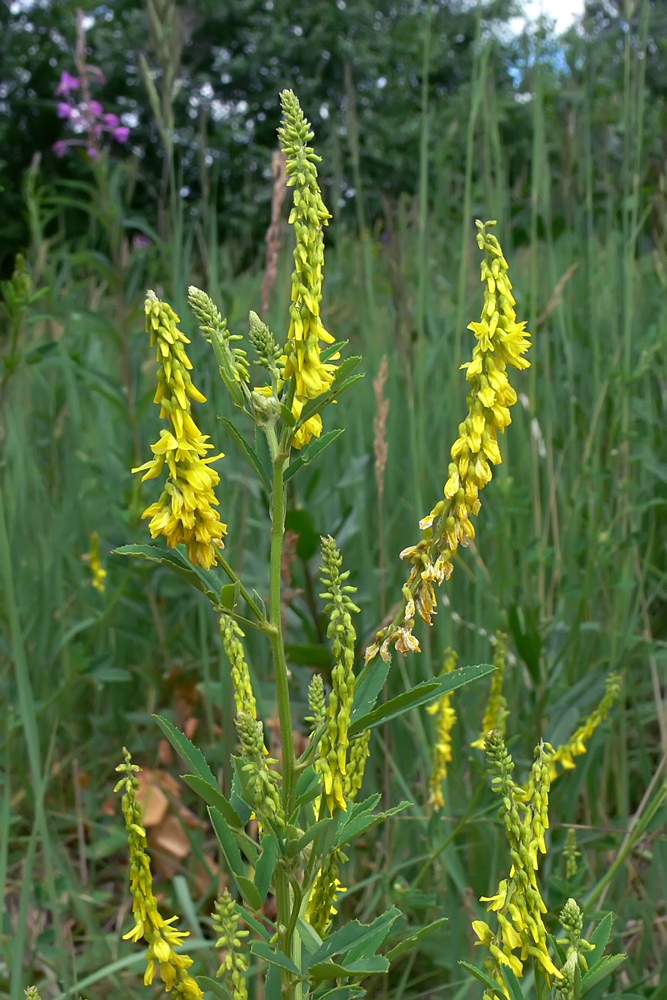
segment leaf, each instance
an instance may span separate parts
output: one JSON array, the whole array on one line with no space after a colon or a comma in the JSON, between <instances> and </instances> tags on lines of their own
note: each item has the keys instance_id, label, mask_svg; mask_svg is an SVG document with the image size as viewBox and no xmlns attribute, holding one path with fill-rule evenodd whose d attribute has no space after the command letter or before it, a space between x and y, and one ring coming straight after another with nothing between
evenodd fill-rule
<instances>
[{"instance_id":1,"label":"leaf","mask_svg":"<svg viewBox=\"0 0 667 1000\"><path fill-rule=\"evenodd\" d=\"M239 848L235 838L222 813L213 806L208 806L208 812L218 840L225 856L230 871L235 878L243 877L244 868Z\"/></svg>"},{"instance_id":2,"label":"leaf","mask_svg":"<svg viewBox=\"0 0 667 1000\"><path fill-rule=\"evenodd\" d=\"M214 790L218 790L217 782L201 751L182 733L168 720L154 713L153 716L176 752L187 765L207 784Z\"/></svg>"},{"instance_id":3,"label":"leaf","mask_svg":"<svg viewBox=\"0 0 667 1000\"><path fill-rule=\"evenodd\" d=\"M521 987L517 978L512 969L506 966L502 966L502 974L510 992L512 1000L525 1000Z\"/></svg>"},{"instance_id":4,"label":"leaf","mask_svg":"<svg viewBox=\"0 0 667 1000\"><path fill-rule=\"evenodd\" d=\"M333 354L341 351L350 341L341 341L330 345L321 352L321 360L324 362L331 358Z\"/></svg>"},{"instance_id":5,"label":"leaf","mask_svg":"<svg viewBox=\"0 0 667 1000\"><path fill-rule=\"evenodd\" d=\"M359 676L355 689L352 713L351 712L352 723L358 717L362 717L371 711L384 685L391 667L391 663L385 663L381 658L369 665L368 673L364 669Z\"/></svg>"},{"instance_id":6,"label":"leaf","mask_svg":"<svg viewBox=\"0 0 667 1000\"><path fill-rule=\"evenodd\" d=\"M284 404L280 402L279 408L282 418L287 425L291 427L294 427L296 423L296 418L292 411Z\"/></svg>"},{"instance_id":7,"label":"leaf","mask_svg":"<svg viewBox=\"0 0 667 1000\"><path fill-rule=\"evenodd\" d=\"M590 943L595 947L595 951L589 953L589 965L593 966L597 960L601 957L608 943L612 928L614 919L614 913L609 911L600 922L593 932L590 938Z\"/></svg>"},{"instance_id":8,"label":"leaf","mask_svg":"<svg viewBox=\"0 0 667 1000\"><path fill-rule=\"evenodd\" d=\"M391 963L407 952L441 927L447 922L448 918L442 917L424 926L407 938L404 938L401 942L388 952L386 956Z\"/></svg>"},{"instance_id":9,"label":"leaf","mask_svg":"<svg viewBox=\"0 0 667 1000\"><path fill-rule=\"evenodd\" d=\"M218 418L228 432L234 443L238 449L246 458L250 463L259 477L267 493L271 492L269 481L264 468L257 453L236 428L228 419L219 416Z\"/></svg>"},{"instance_id":10,"label":"leaf","mask_svg":"<svg viewBox=\"0 0 667 1000\"><path fill-rule=\"evenodd\" d=\"M262 903L266 897L269 890L277 858L277 846L275 840L268 834L264 834L261 839L262 847L262 852L255 869L255 884Z\"/></svg>"},{"instance_id":11,"label":"leaf","mask_svg":"<svg viewBox=\"0 0 667 1000\"><path fill-rule=\"evenodd\" d=\"M349 728L350 737L357 735L367 729L371 729L400 716L417 707L430 703L444 694L468 684L492 672L496 668L490 664L480 664L463 667L432 681L425 681L396 697L387 701L376 709L356 719Z\"/></svg>"},{"instance_id":12,"label":"leaf","mask_svg":"<svg viewBox=\"0 0 667 1000\"><path fill-rule=\"evenodd\" d=\"M181 779L209 805L216 807L221 813L229 825L237 829L242 829L243 825L240 817L227 798L215 787L198 775L182 774Z\"/></svg>"},{"instance_id":13,"label":"leaf","mask_svg":"<svg viewBox=\"0 0 667 1000\"><path fill-rule=\"evenodd\" d=\"M289 855L295 857L317 836L323 831L327 829L334 820L330 817L325 818L313 824L290 848Z\"/></svg>"},{"instance_id":14,"label":"leaf","mask_svg":"<svg viewBox=\"0 0 667 1000\"><path fill-rule=\"evenodd\" d=\"M198 975L197 977L197 981L206 991L210 992L215 996L221 998L221 1000L232 1000L231 994L228 991L219 981L206 976Z\"/></svg>"},{"instance_id":15,"label":"leaf","mask_svg":"<svg viewBox=\"0 0 667 1000\"><path fill-rule=\"evenodd\" d=\"M240 593L240 581L236 580L234 583L230 583L223 586L220 591L220 603L222 607L231 611L236 607L239 601Z\"/></svg>"},{"instance_id":16,"label":"leaf","mask_svg":"<svg viewBox=\"0 0 667 1000\"><path fill-rule=\"evenodd\" d=\"M540 660L543 642L539 627L539 605L523 608L514 602L510 607L508 615L508 620L518 652L526 664L535 683L540 680Z\"/></svg>"},{"instance_id":17,"label":"leaf","mask_svg":"<svg viewBox=\"0 0 667 1000\"><path fill-rule=\"evenodd\" d=\"M272 933L268 931L266 927L251 913L241 904L237 902L236 906L246 923L256 931L264 940L268 942L272 936Z\"/></svg>"},{"instance_id":18,"label":"leaf","mask_svg":"<svg viewBox=\"0 0 667 1000\"><path fill-rule=\"evenodd\" d=\"M248 905L255 911L260 911L263 901L257 888L253 881L246 877L241 875L236 875L236 881L241 892Z\"/></svg>"},{"instance_id":19,"label":"leaf","mask_svg":"<svg viewBox=\"0 0 667 1000\"><path fill-rule=\"evenodd\" d=\"M402 800L397 806L393 807L389 810L378 813L366 812L354 817L342 828L337 842L339 846L353 841L369 829L396 814L411 806L413 803L408 800Z\"/></svg>"},{"instance_id":20,"label":"leaf","mask_svg":"<svg viewBox=\"0 0 667 1000\"><path fill-rule=\"evenodd\" d=\"M219 589L215 590L206 587L205 583L197 573L194 567L183 562L176 551L168 551L160 547L146 544L131 544L121 546L111 551L115 554L140 557L161 564L184 579L201 592L206 594L213 603L217 604Z\"/></svg>"},{"instance_id":21,"label":"leaf","mask_svg":"<svg viewBox=\"0 0 667 1000\"><path fill-rule=\"evenodd\" d=\"M626 954L622 953L604 957L597 962L583 977L582 982L582 989L584 994L602 980L613 973L627 958Z\"/></svg>"},{"instance_id":22,"label":"leaf","mask_svg":"<svg viewBox=\"0 0 667 1000\"><path fill-rule=\"evenodd\" d=\"M265 980L264 993L264 1000L282 1000L280 973L278 967L274 966L270 966Z\"/></svg>"},{"instance_id":23,"label":"leaf","mask_svg":"<svg viewBox=\"0 0 667 1000\"><path fill-rule=\"evenodd\" d=\"M292 960L282 952L273 950L269 945L264 942L253 941L250 948L252 953L269 964L277 966L290 972L301 979L301 972Z\"/></svg>"},{"instance_id":24,"label":"leaf","mask_svg":"<svg viewBox=\"0 0 667 1000\"><path fill-rule=\"evenodd\" d=\"M376 936L379 931L384 931L382 941L401 912L395 906L390 909L375 919L372 923L365 925L355 919L329 936L322 944L312 957L312 964L323 961L336 954L347 952L354 946L355 950L366 941Z\"/></svg>"},{"instance_id":25,"label":"leaf","mask_svg":"<svg viewBox=\"0 0 667 1000\"><path fill-rule=\"evenodd\" d=\"M298 932L305 950L312 955L322 945L322 940L320 936L308 921L299 916L297 919Z\"/></svg>"},{"instance_id":26,"label":"leaf","mask_svg":"<svg viewBox=\"0 0 667 1000\"><path fill-rule=\"evenodd\" d=\"M337 439L343 432L344 428L338 428L327 432L318 439L316 439L292 462L285 472L284 477L285 483L303 468L307 466Z\"/></svg>"},{"instance_id":27,"label":"leaf","mask_svg":"<svg viewBox=\"0 0 667 1000\"><path fill-rule=\"evenodd\" d=\"M374 956L362 961L343 965L332 961L319 962L310 968L308 974L312 980L319 981L345 976L356 975L363 976L386 972L390 966L387 959L382 956Z\"/></svg>"},{"instance_id":28,"label":"leaf","mask_svg":"<svg viewBox=\"0 0 667 1000\"><path fill-rule=\"evenodd\" d=\"M296 793L295 810L311 801L320 793L321 776L314 769L310 764L299 777L296 788Z\"/></svg>"},{"instance_id":29,"label":"leaf","mask_svg":"<svg viewBox=\"0 0 667 1000\"><path fill-rule=\"evenodd\" d=\"M338 398L354 384L365 377L363 373L352 375L344 380L335 380L329 392L309 401L303 408L297 427L301 426L314 415L320 412ZM348 361L359 361L355 358L348 358L343 364L345 365Z\"/></svg>"},{"instance_id":30,"label":"leaf","mask_svg":"<svg viewBox=\"0 0 667 1000\"><path fill-rule=\"evenodd\" d=\"M458 964L464 967L472 975L486 987L491 991L493 995L504 999L504 994L498 983L494 980L485 972L477 968L471 964L463 960L459 960Z\"/></svg>"}]
</instances>

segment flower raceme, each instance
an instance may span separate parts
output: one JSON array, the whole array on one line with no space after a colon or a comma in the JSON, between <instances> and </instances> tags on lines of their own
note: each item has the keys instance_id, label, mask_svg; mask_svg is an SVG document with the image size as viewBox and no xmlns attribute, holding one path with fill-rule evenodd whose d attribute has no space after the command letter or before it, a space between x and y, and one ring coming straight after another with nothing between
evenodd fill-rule
<instances>
[{"instance_id":1,"label":"flower raceme","mask_svg":"<svg viewBox=\"0 0 667 1000\"><path fill-rule=\"evenodd\" d=\"M558 746L550 762L550 773L552 783L558 775L557 765L559 762L564 770L573 770L576 766L574 757L582 755L587 752L586 744L601 724L607 717L613 705L620 696L620 675L612 673L606 678L605 693L600 703L566 743Z\"/></svg>"},{"instance_id":2,"label":"flower raceme","mask_svg":"<svg viewBox=\"0 0 667 1000\"><path fill-rule=\"evenodd\" d=\"M436 716L436 741L434 747L432 769L429 784L429 803L436 812L445 807L445 802L442 785L447 776L448 766L452 759L452 739L451 734L456 721L456 712L451 703L451 698L450 694L445 694L427 707L427 712ZM453 650L448 648L445 652L445 658L442 675L450 673L455 669L458 656Z\"/></svg>"},{"instance_id":3,"label":"flower raceme","mask_svg":"<svg viewBox=\"0 0 667 1000\"><path fill-rule=\"evenodd\" d=\"M497 436L511 423L510 407L516 403L517 396L508 379L507 368L526 369L530 364L523 356L531 344L524 322L516 322L515 303L507 263L498 239L486 230L495 223L477 221L477 243L485 254L481 267L481 279L485 287L481 321L468 324L477 340L471 361L463 365L470 388L467 416L459 426L459 435L453 445L444 496L419 523L423 539L401 551L401 557L412 562L412 571L404 592L406 602L402 616L388 628L380 631L366 653L367 662L379 653L387 661L391 644L401 653L419 649L419 643L412 633L416 612L430 626L436 608L435 583L442 584L453 573L453 558L460 545L466 546L476 537L472 519L480 511L479 493L492 478L491 466L500 464L502 459Z\"/></svg>"},{"instance_id":4,"label":"flower raceme","mask_svg":"<svg viewBox=\"0 0 667 1000\"><path fill-rule=\"evenodd\" d=\"M185 1000L203 1000L203 993L194 978L187 973L194 961L187 954L175 952L189 933L176 930L172 925L177 920L176 916L165 920L158 911L156 898L153 892L150 859L146 849L146 833L141 824L141 807L136 798L136 793L139 786L135 773L142 769L131 763L131 754L125 749L125 762L115 769L123 775L115 789L116 793L124 788L122 806L128 837L130 853L131 892L133 899L132 911L136 925L123 938L137 943L142 937L148 942L147 966L144 978L144 985L151 985L158 970L166 990Z\"/></svg>"},{"instance_id":5,"label":"flower raceme","mask_svg":"<svg viewBox=\"0 0 667 1000\"><path fill-rule=\"evenodd\" d=\"M83 87L84 93L81 100L75 103L71 97L72 92L80 90L81 80L64 71L55 95L66 99L58 102L57 115L64 120L77 138L59 140L52 146L57 156L62 157L68 149L74 146L86 147L90 159L97 159L99 155L99 145L106 135L122 144L128 141L130 133L129 127L121 124L119 117L114 113L106 113L100 102L87 97L87 86ZM95 67L87 67L91 71ZM104 82L100 73L99 78Z\"/></svg>"},{"instance_id":6,"label":"flower raceme","mask_svg":"<svg viewBox=\"0 0 667 1000\"><path fill-rule=\"evenodd\" d=\"M322 361L320 341L331 345L335 339L324 327L320 314L324 257L323 227L331 217L323 202L318 182L316 165L321 159L307 143L314 135L294 93L286 89L281 95L283 119L279 132L282 149L286 157L287 186L294 187L293 205L288 222L294 226L296 241L288 338L286 353L285 379L295 375L295 393L292 406L294 415L299 418L306 401L317 397L330 388L335 368L333 364ZM297 432L292 443L298 449L322 433L322 418L316 413Z\"/></svg>"},{"instance_id":7,"label":"flower raceme","mask_svg":"<svg viewBox=\"0 0 667 1000\"><path fill-rule=\"evenodd\" d=\"M206 457L213 446L199 429L191 414L191 398L201 403L207 400L193 384L189 372L193 368L183 345L191 342L178 328L179 318L168 304L161 301L149 290L145 305L146 328L151 338L151 346L157 346L157 359L160 364L155 402L160 405L160 416L169 420L170 429L161 429L158 442L151 446L155 458L131 471L144 473L142 481L159 477L166 464L168 471L167 482L159 500L147 508L142 516L151 518L149 525L152 539L164 534L170 548L185 542L190 562L208 569L214 564L227 528L214 508L219 504L213 489L220 481L218 473L209 466L225 456L221 454Z\"/></svg>"}]
</instances>

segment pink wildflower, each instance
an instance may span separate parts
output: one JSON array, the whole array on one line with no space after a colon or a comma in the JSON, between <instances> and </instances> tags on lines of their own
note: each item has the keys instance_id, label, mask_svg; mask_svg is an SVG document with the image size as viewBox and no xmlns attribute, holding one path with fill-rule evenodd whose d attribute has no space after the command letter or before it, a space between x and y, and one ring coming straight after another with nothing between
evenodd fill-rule
<instances>
[{"instance_id":1,"label":"pink wildflower","mask_svg":"<svg viewBox=\"0 0 667 1000\"><path fill-rule=\"evenodd\" d=\"M80 82L78 78L72 76L66 71L62 72L60 82L55 92L56 96L69 96L70 91L78 89Z\"/></svg>"}]
</instances>

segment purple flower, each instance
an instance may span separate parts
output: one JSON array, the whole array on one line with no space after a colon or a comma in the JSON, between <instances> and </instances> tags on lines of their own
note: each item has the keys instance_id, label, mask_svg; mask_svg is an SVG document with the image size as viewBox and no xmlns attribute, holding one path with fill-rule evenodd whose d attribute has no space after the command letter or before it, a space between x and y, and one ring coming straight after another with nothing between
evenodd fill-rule
<instances>
[{"instance_id":1,"label":"purple flower","mask_svg":"<svg viewBox=\"0 0 667 1000\"><path fill-rule=\"evenodd\" d=\"M88 106L89 111L95 116L100 117L103 113L103 108L101 104L97 101L91 100Z\"/></svg>"},{"instance_id":2,"label":"purple flower","mask_svg":"<svg viewBox=\"0 0 667 1000\"><path fill-rule=\"evenodd\" d=\"M63 102L58 102L58 108L57 112L59 118L64 119L68 119L73 115L74 109L69 103Z\"/></svg>"},{"instance_id":3,"label":"purple flower","mask_svg":"<svg viewBox=\"0 0 667 1000\"><path fill-rule=\"evenodd\" d=\"M104 115L104 119L107 129L113 129L118 127L120 123L119 117L113 113L109 113Z\"/></svg>"},{"instance_id":4,"label":"purple flower","mask_svg":"<svg viewBox=\"0 0 667 1000\"><path fill-rule=\"evenodd\" d=\"M64 156L70 143L64 140L59 140L52 146L53 150L58 157Z\"/></svg>"},{"instance_id":5,"label":"purple flower","mask_svg":"<svg viewBox=\"0 0 667 1000\"><path fill-rule=\"evenodd\" d=\"M125 126L120 126L115 128L113 132L114 137L117 141L121 143L125 143L129 136L130 131L129 127Z\"/></svg>"},{"instance_id":6,"label":"purple flower","mask_svg":"<svg viewBox=\"0 0 667 1000\"><path fill-rule=\"evenodd\" d=\"M55 92L56 96L69 96L70 91L75 90L79 87L80 82L78 78L72 76L66 71L62 72L60 82Z\"/></svg>"},{"instance_id":7,"label":"purple flower","mask_svg":"<svg viewBox=\"0 0 667 1000\"><path fill-rule=\"evenodd\" d=\"M133 248L136 250L146 249L148 247L152 245L152 241L144 234L138 233L133 238Z\"/></svg>"},{"instance_id":8,"label":"purple flower","mask_svg":"<svg viewBox=\"0 0 667 1000\"><path fill-rule=\"evenodd\" d=\"M91 146L87 150L88 155L90 159L94 161L98 160L99 156L99 152L96 148Z\"/></svg>"}]
</instances>

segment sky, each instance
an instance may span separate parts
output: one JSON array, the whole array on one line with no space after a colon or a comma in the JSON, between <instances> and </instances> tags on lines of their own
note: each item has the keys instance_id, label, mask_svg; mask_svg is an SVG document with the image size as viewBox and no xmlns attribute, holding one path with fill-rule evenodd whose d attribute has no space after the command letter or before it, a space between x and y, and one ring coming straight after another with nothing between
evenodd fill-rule
<instances>
[{"instance_id":1,"label":"sky","mask_svg":"<svg viewBox=\"0 0 667 1000\"><path fill-rule=\"evenodd\" d=\"M584 0L524 0L524 4L528 17L533 18L543 13L556 20L556 30L560 33L568 28L576 16L583 12Z\"/></svg>"}]
</instances>

